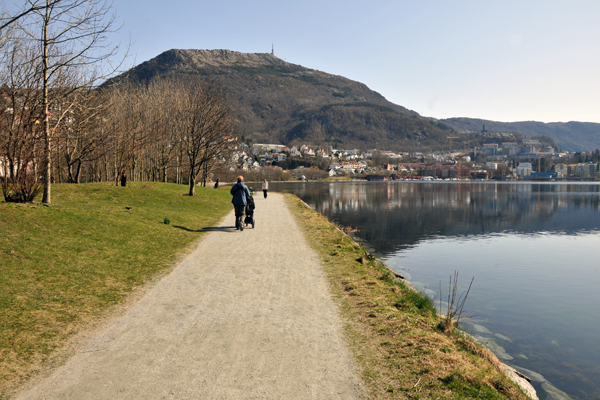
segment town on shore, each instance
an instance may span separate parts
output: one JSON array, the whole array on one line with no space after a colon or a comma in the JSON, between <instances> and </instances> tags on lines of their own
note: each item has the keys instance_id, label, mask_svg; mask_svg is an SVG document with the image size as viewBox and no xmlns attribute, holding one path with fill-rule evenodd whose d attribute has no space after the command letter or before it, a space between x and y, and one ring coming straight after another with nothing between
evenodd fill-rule
<instances>
[{"instance_id":1,"label":"town on shore","mask_svg":"<svg viewBox=\"0 0 600 400\"><path fill-rule=\"evenodd\" d=\"M492 143L470 149L421 152L398 152L374 149L361 150L357 149L314 148L308 145L292 146L281 144L240 144L228 162L221 160L228 168L216 170L214 175L228 180L227 174L239 172L258 179L268 179L272 180L346 178L373 180L594 180L598 175L600 152L563 152L551 147L545 147L536 139L524 139L520 141Z\"/></svg>"}]
</instances>

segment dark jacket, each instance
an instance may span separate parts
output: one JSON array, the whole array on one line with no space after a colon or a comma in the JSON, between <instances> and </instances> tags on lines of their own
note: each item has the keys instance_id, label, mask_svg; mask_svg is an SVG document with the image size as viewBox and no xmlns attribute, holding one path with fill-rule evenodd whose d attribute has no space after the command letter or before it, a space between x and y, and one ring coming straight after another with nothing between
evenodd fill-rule
<instances>
[{"instance_id":1,"label":"dark jacket","mask_svg":"<svg viewBox=\"0 0 600 400\"><path fill-rule=\"evenodd\" d=\"M233 197L232 202L234 206L246 206L247 202L246 198L250 197L250 192L246 185L242 182L237 182L239 183L234 184L230 192Z\"/></svg>"}]
</instances>

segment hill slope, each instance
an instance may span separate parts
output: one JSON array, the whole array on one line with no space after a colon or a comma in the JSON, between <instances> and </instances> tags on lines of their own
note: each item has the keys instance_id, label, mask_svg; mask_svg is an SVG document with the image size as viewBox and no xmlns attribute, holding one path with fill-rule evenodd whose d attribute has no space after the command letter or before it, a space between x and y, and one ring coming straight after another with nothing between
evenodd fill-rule
<instances>
[{"instance_id":1,"label":"hill slope","mask_svg":"<svg viewBox=\"0 0 600 400\"><path fill-rule=\"evenodd\" d=\"M467 118L452 118L440 120L442 123L462 133L471 132L477 132L482 130L484 124L487 131L514 132L527 136L546 136L551 137L560 148L571 151L590 151L600 148L600 124L596 123L576 122L558 123L548 123L529 121L506 123L479 119Z\"/></svg>"},{"instance_id":2,"label":"hill slope","mask_svg":"<svg viewBox=\"0 0 600 400\"><path fill-rule=\"evenodd\" d=\"M183 77L196 74L217 76L229 91L231 99L236 108L236 116L240 122L240 137L256 142L332 146L336 148L373 148L393 150L442 149L448 146L447 136L450 130L442 124L422 117L417 113L392 103L363 84L346 78L288 63L270 54L252 54L221 50L174 50L165 52L111 81L129 79L140 82L146 82L156 77L172 75Z\"/></svg>"}]
</instances>

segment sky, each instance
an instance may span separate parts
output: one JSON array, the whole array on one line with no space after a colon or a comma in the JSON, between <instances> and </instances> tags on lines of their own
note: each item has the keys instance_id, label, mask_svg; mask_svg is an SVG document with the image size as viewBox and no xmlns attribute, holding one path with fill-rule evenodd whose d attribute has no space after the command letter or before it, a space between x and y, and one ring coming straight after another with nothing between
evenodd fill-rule
<instances>
[{"instance_id":1,"label":"sky","mask_svg":"<svg viewBox=\"0 0 600 400\"><path fill-rule=\"evenodd\" d=\"M228 0L209 1L155 0L112 0L123 27L113 40L125 44L132 38L130 65L144 62L170 49L224 49L252 53L269 53L273 43L276 56L288 62L362 82L391 101L430 118L468 117L507 122L533 120L546 122L573 121L600 122L600 1L507 0L503 1L433 0L374 0L370 2L350 0L256 1Z\"/></svg>"}]
</instances>

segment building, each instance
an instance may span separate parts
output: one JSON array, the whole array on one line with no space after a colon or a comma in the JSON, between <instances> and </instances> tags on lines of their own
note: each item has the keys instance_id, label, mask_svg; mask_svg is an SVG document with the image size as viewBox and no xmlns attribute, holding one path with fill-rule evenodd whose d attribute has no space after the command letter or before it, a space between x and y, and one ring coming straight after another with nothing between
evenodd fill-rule
<instances>
[{"instance_id":1,"label":"building","mask_svg":"<svg viewBox=\"0 0 600 400\"><path fill-rule=\"evenodd\" d=\"M594 164L590 162L591 163L582 163L575 165L575 173L572 175L582 178L595 178L596 174L596 164Z\"/></svg>"},{"instance_id":2,"label":"building","mask_svg":"<svg viewBox=\"0 0 600 400\"><path fill-rule=\"evenodd\" d=\"M489 143L483 145L483 150L487 155L492 156L498 155L498 149L499 147L497 143Z\"/></svg>"},{"instance_id":3,"label":"building","mask_svg":"<svg viewBox=\"0 0 600 400\"><path fill-rule=\"evenodd\" d=\"M481 180L489 179L488 178L488 172L484 170L478 170L476 171L472 171L470 174L472 179Z\"/></svg>"},{"instance_id":4,"label":"building","mask_svg":"<svg viewBox=\"0 0 600 400\"><path fill-rule=\"evenodd\" d=\"M253 149L258 149L262 151L277 151L277 150L281 151L282 148L286 147L280 144L253 144Z\"/></svg>"},{"instance_id":5,"label":"building","mask_svg":"<svg viewBox=\"0 0 600 400\"><path fill-rule=\"evenodd\" d=\"M454 164L448 164L446 165L438 165L435 170L435 176L442 179L455 178L469 178L471 174L470 168L462 166L459 169L458 165Z\"/></svg>"},{"instance_id":6,"label":"building","mask_svg":"<svg viewBox=\"0 0 600 400\"><path fill-rule=\"evenodd\" d=\"M554 170L557 174L557 177L561 178L564 177L568 177L569 175L569 169L568 165L564 164L560 163L562 164L557 164L554 166Z\"/></svg>"},{"instance_id":7,"label":"building","mask_svg":"<svg viewBox=\"0 0 600 400\"><path fill-rule=\"evenodd\" d=\"M369 149L371 150L366 150L363 155L365 159L366 158L372 158L374 152L375 154L376 150L377 149Z\"/></svg>"},{"instance_id":8,"label":"building","mask_svg":"<svg viewBox=\"0 0 600 400\"><path fill-rule=\"evenodd\" d=\"M531 163L527 162L520 162L517 168L517 176L520 177L526 176L530 175L532 171L532 167Z\"/></svg>"}]
</instances>

